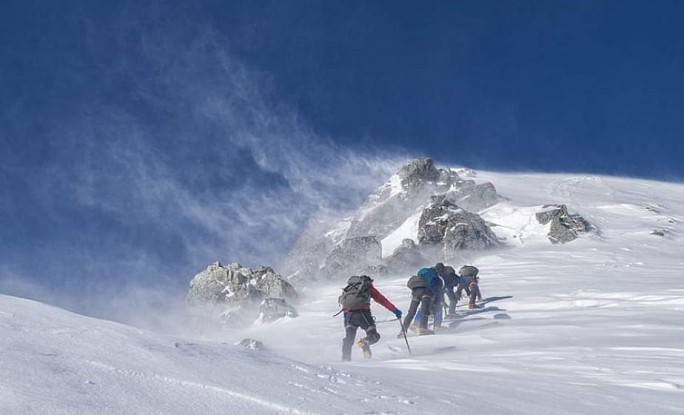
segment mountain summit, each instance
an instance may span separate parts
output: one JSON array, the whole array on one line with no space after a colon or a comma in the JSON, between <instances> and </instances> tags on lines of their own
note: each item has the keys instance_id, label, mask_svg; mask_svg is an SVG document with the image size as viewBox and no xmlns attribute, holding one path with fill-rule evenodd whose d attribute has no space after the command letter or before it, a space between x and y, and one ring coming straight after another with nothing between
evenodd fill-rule
<instances>
[{"instance_id":1,"label":"mountain summit","mask_svg":"<svg viewBox=\"0 0 684 415\"><path fill-rule=\"evenodd\" d=\"M431 262L435 258L452 257L462 250L485 249L500 247L502 243L478 213L502 200L493 184L488 182L478 183L470 177L476 174L471 170L461 169L468 179L461 177L458 170L447 168L438 168L432 158L418 158L405 164L381 186L371 193L357 210L347 217L330 220L312 219L279 269L294 279L327 279L355 273L381 274L389 269L395 270L412 269L415 265L415 258L424 258ZM406 248L415 251L404 260Z\"/></svg>"}]
</instances>

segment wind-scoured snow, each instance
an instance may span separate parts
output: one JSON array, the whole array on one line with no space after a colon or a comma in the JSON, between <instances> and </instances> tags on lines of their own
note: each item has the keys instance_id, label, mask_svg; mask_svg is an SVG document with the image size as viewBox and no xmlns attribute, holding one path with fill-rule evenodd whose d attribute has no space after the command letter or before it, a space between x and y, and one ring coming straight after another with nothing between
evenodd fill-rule
<instances>
[{"instance_id":1,"label":"wind-scoured snow","mask_svg":"<svg viewBox=\"0 0 684 415\"><path fill-rule=\"evenodd\" d=\"M506 200L481 213L510 247L493 251L466 252L455 268L469 262L480 269L482 295L492 299L481 312L448 322L448 328L434 336L408 337L413 354L409 355L394 315L375 303L372 307L382 339L373 347L374 358L366 361L356 349L351 363L342 363L340 348L344 330L341 316L333 317L343 283L308 288L298 308L300 317L254 326L246 330L173 337L78 315L27 300L0 295L0 414L279 414L284 413L367 414L681 414L684 407L684 260L681 235L684 216L684 185L631 179L575 175L477 173L478 180L491 181ZM565 245L551 244L545 237L545 228L534 224L534 214L545 204L562 204L592 223L597 230ZM405 312L410 301L405 275L374 279L377 288ZM234 344L247 337L264 342L266 351L244 350ZM412 234L410 225L391 240Z\"/></svg>"},{"instance_id":2,"label":"wind-scoured snow","mask_svg":"<svg viewBox=\"0 0 684 415\"><path fill-rule=\"evenodd\" d=\"M381 241L382 247L382 254L383 258L391 256L396 248L399 247L404 239L411 239L418 244L419 221L423 213L422 207L411 216L395 231L386 237Z\"/></svg>"},{"instance_id":3,"label":"wind-scoured snow","mask_svg":"<svg viewBox=\"0 0 684 415\"><path fill-rule=\"evenodd\" d=\"M542 225L536 218L536 213L544 211L541 206L525 207L517 207L507 202L501 202L485 210L479 214L485 220L491 224L493 230L498 237L505 240L508 244L515 245L521 245L529 243L548 243L548 235L551 224Z\"/></svg>"}]
</instances>

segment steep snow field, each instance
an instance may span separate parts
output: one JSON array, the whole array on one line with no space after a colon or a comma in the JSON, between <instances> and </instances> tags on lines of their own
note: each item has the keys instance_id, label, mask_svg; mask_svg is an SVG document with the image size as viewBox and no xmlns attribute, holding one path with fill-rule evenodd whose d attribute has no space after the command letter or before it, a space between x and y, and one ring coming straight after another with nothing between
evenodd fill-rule
<instances>
[{"instance_id":1,"label":"steep snow field","mask_svg":"<svg viewBox=\"0 0 684 415\"><path fill-rule=\"evenodd\" d=\"M304 300L298 307L301 317L230 333L201 333L178 338L78 315L27 300L0 295L0 414L264 414L287 413L353 414L679 414L684 413L684 259L682 241L684 214L684 185L608 177L480 172L476 181L491 181L506 200L480 213L511 246L498 251L472 252L450 264L457 268L467 262L480 267L482 295L493 298L481 312L449 322L450 327L434 336L408 337L413 354L409 355L404 340L396 337L400 326L389 312L375 303L373 309L382 338L373 348L375 358L365 361L355 349L352 363L339 362L343 329L336 302L343 283L303 290ZM552 245L545 236L548 229L534 221L534 213L547 203L563 203L597 227L595 232L565 245ZM404 274L376 280L376 287L405 312L410 299ZM246 350L233 344L247 337L263 341L266 351ZM404 235L394 234L383 243L394 244L411 235L414 227L407 223Z\"/></svg>"}]
</instances>

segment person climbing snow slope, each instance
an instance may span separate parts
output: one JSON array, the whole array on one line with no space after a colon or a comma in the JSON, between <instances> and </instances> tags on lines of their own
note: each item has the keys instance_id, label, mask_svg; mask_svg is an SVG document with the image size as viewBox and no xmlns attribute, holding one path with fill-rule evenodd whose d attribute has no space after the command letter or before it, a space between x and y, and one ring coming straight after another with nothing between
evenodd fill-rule
<instances>
[{"instance_id":1,"label":"person climbing snow slope","mask_svg":"<svg viewBox=\"0 0 684 415\"><path fill-rule=\"evenodd\" d=\"M380 340L380 335L377 331L374 319L371 313L370 300L371 298L395 314L396 318L401 320L402 312L376 289L373 284L373 279L368 276L353 276L348 279L347 284L338 300L344 314L345 337L343 341L342 352L342 361L351 361L351 352L358 328L363 329L366 333L366 337L360 339L357 344L363 351L364 357L368 358L372 357L370 346Z\"/></svg>"},{"instance_id":2,"label":"person climbing snow slope","mask_svg":"<svg viewBox=\"0 0 684 415\"><path fill-rule=\"evenodd\" d=\"M479 287L479 279L478 277L479 269L474 266L468 265L463 265L459 271L459 279L460 279L456 295L460 299L462 290L465 290L469 298L468 308L472 310L473 309L482 308L482 306L476 304L476 300L482 300L482 296Z\"/></svg>"},{"instance_id":3,"label":"person climbing snow slope","mask_svg":"<svg viewBox=\"0 0 684 415\"><path fill-rule=\"evenodd\" d=\"M442 263L437 263L434 267L438 274L444 280L444 291L449 300L449 304L447 314L454 314L459 298L456 294L456 289L460 280L452 266L446 266Z\"/></svg>"},{"instance_id":4,"label":"person climbing snow slope","mask_svg":"<svg viewBox=\"0 0 684 415\"><path fill-rule=\"evenodd\" d=\"M406 286L412 290L412 297L410 306L403 323L403 329L401 335L409 328L420 305L420 312L421 318L417 330L418 335L433 334L435 333L427 328L428 320L430 314L433 301L437 295L442 296L441 292L443 284L441 279L434 268L421 268L414 276L410 277Z\"/></svg>"}]
</instances>

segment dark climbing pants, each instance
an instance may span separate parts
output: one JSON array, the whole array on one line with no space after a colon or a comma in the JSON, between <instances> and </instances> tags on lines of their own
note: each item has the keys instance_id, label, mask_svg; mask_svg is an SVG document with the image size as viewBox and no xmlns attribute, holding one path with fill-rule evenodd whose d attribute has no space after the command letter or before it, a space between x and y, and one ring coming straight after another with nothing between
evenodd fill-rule
<instances>
[{"instance_id":1,"label":"dark climbing pants","mask_svg":"<svg viewBox=\"0 0 684 415\"><path fill-rule=\"evenodd\" d=\"M471 282L469 286L470 293L469 300L469 305L474 306L477 299L482 300L481 292L480 292L478 283L472 282Z\"/></svg>"},{"instance_id":2,"label":"dark climbing pants","mask_svg":"<svg viewBox=\"0 0 684 415\"><path fill-rule=\"evenodd\" d=\"M380 338L380 336L376 329L373 316L369 310L351 310L344 313L344 323L346 336L343 341L342 352L342 360L351 360L351 351L356 337L357 329L359 328L363 329L366 333L365 339L369 345L376 343Z\"/></svg>"},{"instance_id":3,"label":"dark climbing pants","mask_svg":"<svg viewBox=\"0 0 684 415\"><path fill-rule=\"evenodd\" d=\"M474 305L477 299L481 300L482 298L481 293L479 289L479 285L475 282L471 282L465 290L469 298L469 305ZM460 300L462 291L465 288L459 285L457 290L456 297Z\"/></svg>"},{"instance_id":4,"label":"dark climbing pants","mask_svg":"<svg viewBox=\"0 0 684 415\"><path fill-rule=\"evenodd\" d=\"M418 309L419 305L421 306L421 319L419 325L422 328L427 328L428 322L428 318L430 314L430 309L433 295L432 291L425 287L417 287L412 290L412 300L403 323L404 330L408 330L413 319Z\"/></svg>"}]
</instances>

